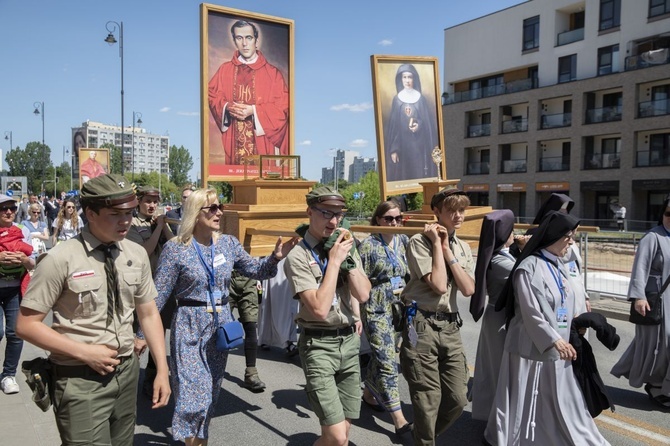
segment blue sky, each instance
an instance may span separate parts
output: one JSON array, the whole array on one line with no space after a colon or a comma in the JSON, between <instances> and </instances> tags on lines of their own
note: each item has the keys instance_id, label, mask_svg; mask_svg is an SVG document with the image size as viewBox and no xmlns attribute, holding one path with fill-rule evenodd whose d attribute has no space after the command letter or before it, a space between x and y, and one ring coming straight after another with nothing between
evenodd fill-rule
<instances>
[{"instance_id":1,"label":"blue sky","mask_svg":"<svg viewBox=\"0 0 670 446\"><path fill-rule=\"evenodd\" d=\"M170 135L170 144L189 148L195 162L200 159L200 56L199 1L183 0L62 0L0 0L0 147L5 155L10 146L4 132L12 131L14 147L42 139L41 119L33 114L33 102L45 102L45 142L52 149L52 162L62 162L64 148L71 149L71 129L88 120L120 125L120 62L118 44L111 47L103 41L107 34L105 23L111 20L124 23L124 56L125 124L132 124L132 111L142 112L143 127L153 133ZM444 29L522 2L518 0L478 0L471 2L452 0L426 0L422 2L362 0L321 1L317 0L228 0L224 6L295 20L295 153L301 156L302 173L307 179L319 180L322 167L330 166L333 148L358 151L363 156L377 157L370 62L371 54L438 57L442 84L444 69L443 53ZM191 173L193 179L200 170L197 165Z\"/></svg>"}]
</instances>

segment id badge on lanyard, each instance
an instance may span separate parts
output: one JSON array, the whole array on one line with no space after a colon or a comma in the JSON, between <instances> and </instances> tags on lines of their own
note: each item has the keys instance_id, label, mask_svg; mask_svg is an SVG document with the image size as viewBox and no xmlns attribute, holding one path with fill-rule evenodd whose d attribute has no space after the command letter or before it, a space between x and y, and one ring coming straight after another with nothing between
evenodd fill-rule
<instances>
[{"instance_id":1,"label":"id badge on lanyard","mask_svg":"<svg viewBox=\"0 0 670 446\"><path fill-rule=\"evenodd\" d=\"M220 314L223 310L222 299L222 294L221 290L214 290L211 297L212 297L216 305L216 312ZM206 291L207 299L206 312L212 313L214 310L211 305L210 292Z\"/></svg>"},{"instance_id":2,"label":"id badge on lanyard","mask_svg":"<svg viewBox=\"0 0 670 446\"><path fill-rule=\"evenodd\" d=\"M390 282L392 287L392 290L398 290L402 288L402 278L397 276L395 276L390 278Z\"/></svg>"},{"instance_id":3,"label":"id badge on lanyard","mask_svg":"<svg viewBox=\"0 0 670 446\"><path fill-rule=\"evenodd\" d=\"M568 313L566 308L564 307L560 307L557 311L557 325L559 329L567 329L568 327Z\"/></svg>"}]
</instances>

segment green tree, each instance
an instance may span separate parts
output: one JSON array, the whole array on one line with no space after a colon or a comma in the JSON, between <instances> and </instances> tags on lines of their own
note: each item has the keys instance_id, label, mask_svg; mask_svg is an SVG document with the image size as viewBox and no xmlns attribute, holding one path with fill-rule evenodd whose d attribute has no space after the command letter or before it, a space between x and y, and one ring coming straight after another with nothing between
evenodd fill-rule
<instances>
[{"instance_id":1,"label":"green tree","mask_svg":"<svg viewBox=\"0 0 670 446\"><path fill-rule=\"evenodd\" d=\"M349 184L346 189L339 190L344 197L347 203L348 215L353 216L359 216L364 218L372 214L372 213L380 201L379 177L376 171L370 171L357 183ZM358 193L359 199L354 199L354 193Z\"/></svg>"},{"instance_id":2,"label":"green tree","mask_svg":"<svg viewBox=\"0 0 670 446\"><path fill-rule=\"evenodd\" d=\"M116 146L112 143L105 143L99 147L109 149L110 163L109 169L109 173L121 174L122 156L120 148Z\"/></svg>"},{"instance_id":3,"label":"green tree","mask_svg":"<svg viewBox=\"0 0 670 446\"><path fill-rule=\"evenodd\" d=\"M187 149L181 146L178 149L176 145L170 146L169 157L169 163L170 181L179 186L185 185L188 181L188 173L193 166L193 160Z\"/></svg>"},{"instance_id":4,"label":"green tree","mask_svg":"<svg viewBox=\"0 0 670 446\"><path fill-rule=\"evenodd\" d=\"M231 203L233 199L232 186L229 182L209 182L208 184L209 188L213 188L217 190L217 195L219 196L223 195L222 203Z\"/></svg>"},{"instance_id":5,"label":"green tree","mask_svg":"<svg viewBox=\"0 0 670 446\"><path fill-rule=\"evenodd\" d=\"M48 145L33 141L26 145L25 149L21 150L18 146L8 152L5 158L9 168L9 176L26 176L28 180L28 190L34 193L38 193L42 191L42 182L49 179L47 172L48 168L54 169L50 159L51 151ZM53 170L51 170L51 178L53 178Z\"/></svg>"}]
</instances>

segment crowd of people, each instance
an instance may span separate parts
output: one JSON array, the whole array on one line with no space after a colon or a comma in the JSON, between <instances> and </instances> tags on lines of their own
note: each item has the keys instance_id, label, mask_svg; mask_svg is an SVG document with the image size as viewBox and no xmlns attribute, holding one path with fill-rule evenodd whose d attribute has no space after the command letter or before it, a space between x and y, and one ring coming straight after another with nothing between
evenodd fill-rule
<instances>
[{"instance_id":1,"label":"crowd of people","mask_svg":"<svg viewBox=\"0 0 670 446\"><path fill-rule=\"evenodd\" d=\"M571 335L585 336L581 317L590 311L581 275L582 260L573 244L580 220L569 213L575 202L556 193L539 209L535 227L524 235L514 235L514 214L509 210L495 210L483 218L476 261L468 244L457 236L470 202L465 192L451 186L436 193L429 202L435 219L411 238L397 230L404 220L398 201L380 202L370 220L371 235L359 241L348 229L345 198L337 191L324 185L306 195L307 223L295 229L300 237L278 240L269 257L251 258L235 237L220 233L224 207L213 189L183 188L181 209L171 217L157 214L160 191L148 186L135 190L123 177L107 173L84 183L80 198L82 219L72 201L52 202L53 210L31 195L25 203L25 219L16 223L21 206L12 197L0 195L0 296L7 341L0 388L6 395L19 392L16 376L23 339L50 352L49 393L63 444L132 444L141 353L151 352L141 390L158 409L174 398L171 436L187 445L206 445L229 354L218 341L222 327L235 325L234 304L244 336L245 386L254 393L266 390L256 366L257 346L274 337L271 345L289 345L297 339L290 332L298 326L297 349L303 369L307 399L320 424L321 435L315 444L348 444L352 421L360 417L362 404L376 411L388 413L398 437L412 436L416 445L430 445L459 418L470 398L473 419L487 421L483 442L492 445L553 444L608 445L594 422L591 401L576 373L578 347ZM657 406L670 408L670 323L665 316L659 325L637 325L635 338L611 372L644 389ZM668 257L670 253L670 198L664 203L658 226L642 239L633 267L629 295L640 315L651 310L646 297L654 291L670 306ZM468 395L469 374L460 329L463 323L457 303L457 293L471 298L469 311L482 323L471 391ZM270 328L272 316L259 315L259 306L270 312L270 300L282 303L283 333ZM410 421L404 414L399 391L400 373L408 383L413 415ZM368 339L370 359L361 375L361 337ZM40 247L51 237L54 243L46 256ZM54 312L51 327L43 323L48 312ZM170 328L169 348L164 344L164 329ZM260 304L260 284L267 285Z\"/></svg>"}]
</instances>

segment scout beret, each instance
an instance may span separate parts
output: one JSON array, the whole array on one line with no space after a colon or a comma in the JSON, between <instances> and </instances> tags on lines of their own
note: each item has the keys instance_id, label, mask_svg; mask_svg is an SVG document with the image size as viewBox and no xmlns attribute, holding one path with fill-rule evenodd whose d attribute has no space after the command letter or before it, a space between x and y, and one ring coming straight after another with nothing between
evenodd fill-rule
<instances>
[{"instance_id":1,"label":"scout beret","mask_svg":"<svg viewBox=\"0 0 670 446\"><path fill-rule=\"evenodd\" d=\"M160 193L158 189L157 189L152 186L142 186L137 189L137 194L138 198L141 198L145 196L153 196L160 197Z\"/></svg>"},{"instance_id":2,"label":"scout beret","mask_svg":"<svg viewBox=\"0 0 670 446\"><path fill-rule=\"evenodd\" d=\"M466 193L452 186L448 186L437 193L432 197L430 205L431 205L431 209L435 209L438 205L448 197L458 195L467 195Z\"/></svg>"},{"instance_id":3,"label":"scout beret","mask_svg":"<svg viewBox=\"0 0 670 446\"><path fill-rule=\"evenodd\" d=\"M94 204L121 209L132 209L136 207L138 203L131 182L122 176L115 174L106 174L94 178L85 183L81 190L81 201L88 204Z\"/></svg>"},{"instance_id":4,"label":"scout beret","mask_svg":"<svg viewBox=\"0 0 670 446\"><path fill-rule=\"evenodd\" d=\"M336 190L329 186L323 186L314 189L306 195L307 204L310 206L317 204L345 207L346 203L344 197Z\"/></svg>"}]
</instances>

